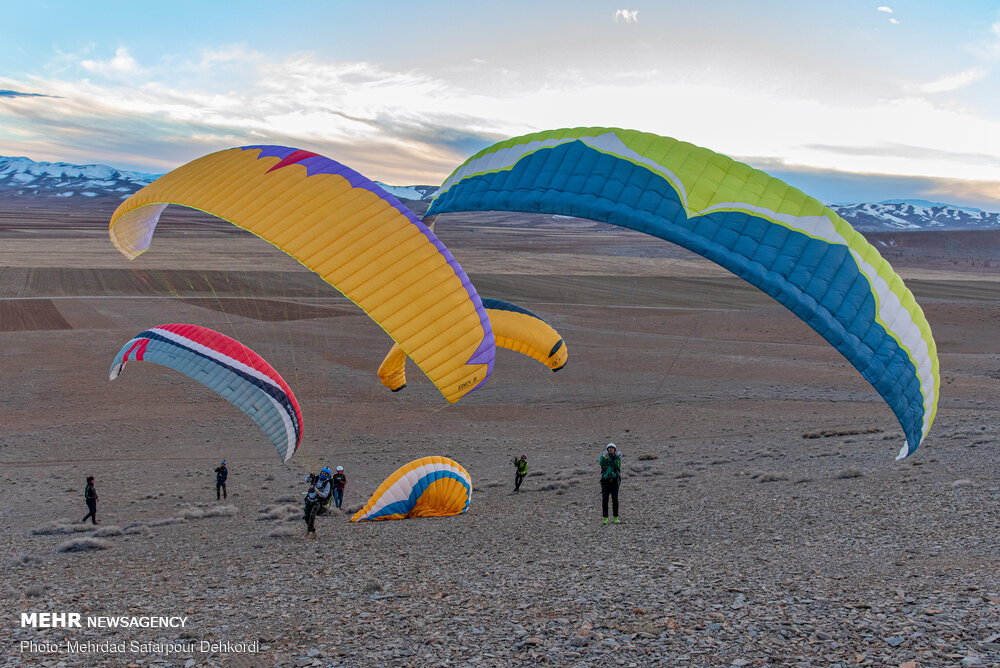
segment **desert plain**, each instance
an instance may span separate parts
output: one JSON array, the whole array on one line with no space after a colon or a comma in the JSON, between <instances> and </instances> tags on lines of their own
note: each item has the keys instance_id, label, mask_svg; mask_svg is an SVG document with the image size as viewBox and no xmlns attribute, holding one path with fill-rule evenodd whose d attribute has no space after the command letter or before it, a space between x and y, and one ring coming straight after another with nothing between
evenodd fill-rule
<instances>
[{"instance_id":1,"label":"desert plain","mask_svg":"<svg viewBox=\"0 0 1000 668\"><path fill-rule=\"evenodd\" d=\"M494 374L483 388L450 406L411 363L406 390L390 394L374 374L391 341L363 312L279 250L204 214L170 207L147 254L129 262L108 242L107 225L115 202L0 201L0 334L4 393L0 402L0 590L6 603L0 649L5 665L302 666L1000 666L1000 455L1000 232L886 232L867 237L905 279L930 321L941 361L941 395L936 423L915 455L894 461L905 437L883 400L839 354L783 307L718 267L665 242L588 221L507 214L443 215L435 228L484 296L514 301L543 317L563 335L570 363L557 374L511 351L498 350ZM285 465L250 419L195 381L153 364L131 363L114 383L106 376L112 357L135 333L167 322L191 322L222 331L261 353L290 383L303 409L304 438L299 452ZM449 518L354 524L347 520L389 473L411 459L434 454L452 457L469 470L475 487L468 514ZM343 510L319 518L317 538L306 539L300 510L306 472L342 464L349 480ZM184 628L40 628L22 625L22 612L75 612L87 617L184 617ZM622 450L621 525L602 526L597 459L609 440ZM85 476L96 476L99 525L81 524ZM216 502L213 470L223 458L229 466L228 498ZM511 457L528 454L530 474L515 496Z\"/></svg>"}]
</instances>

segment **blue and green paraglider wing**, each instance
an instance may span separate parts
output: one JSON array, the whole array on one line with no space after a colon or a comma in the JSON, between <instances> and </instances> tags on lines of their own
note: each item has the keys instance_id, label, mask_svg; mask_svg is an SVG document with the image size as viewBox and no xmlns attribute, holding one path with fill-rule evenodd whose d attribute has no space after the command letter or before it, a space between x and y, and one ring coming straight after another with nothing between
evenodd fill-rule
<instances>
[{"instance_id":1,"label":"blue and green paraglider wing","mask_svg":"<svg viewBox=\"0 0 1000 668\"><path fill-rule=\"evenodd\" d=\"M899 421L907 438L898 459L913 453L923 441L935 417L940 383L936 347L926 317L901 279L869 243L831 209L779 179L708 149L654 134L611 128L577 128L541 132L507 140L481 151L461 165L442 185L424 220L431 225L437 213L496 210L546 213L592 219L629 228L681 245L713 261L766 292L809 325L842 354L883 397Z\"/></svg>"}]
</instances>

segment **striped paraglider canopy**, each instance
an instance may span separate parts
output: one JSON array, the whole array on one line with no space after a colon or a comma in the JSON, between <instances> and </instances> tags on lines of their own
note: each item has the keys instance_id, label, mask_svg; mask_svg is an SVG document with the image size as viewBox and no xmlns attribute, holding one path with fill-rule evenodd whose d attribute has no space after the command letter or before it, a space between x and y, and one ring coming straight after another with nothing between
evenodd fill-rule
<instances>
[{"instance_id":1,"label":"striped paraglider canopy","mask_svg":"<svg viewBox=\"0 0 1000 668\"><path fill-rule=\"evenodd\" d=\"M471 500L472 490L471 477L461 465L449 458L437 456L428 456L412 461L396 470L381 484L362 509L352 517L351 522L409 518L416 517L439 517L461 514L467 511Z\"/></svg>"}]
</instances>

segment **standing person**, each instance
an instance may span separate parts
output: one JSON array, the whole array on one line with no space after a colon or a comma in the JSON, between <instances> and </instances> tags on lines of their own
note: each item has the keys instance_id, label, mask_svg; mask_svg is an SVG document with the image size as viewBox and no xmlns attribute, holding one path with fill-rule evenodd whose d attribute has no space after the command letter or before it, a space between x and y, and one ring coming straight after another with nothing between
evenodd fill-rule
<instances>
[{"instance_id":1,"label":"standing person","mask_svg":"<svg viewBox=\"0 0 1000 668\"><path fill-rule=\"evenodd\" d=\"M305 481L310 483L309 490L305 493L304 514L304 518L307 528L307 536L311 537L315 537L315 529L314 522L320 506L321 505L316 488L318 481L318 477L314 474L310 474L306 476Z\"/></svg>"},{"instance_id":2,"label":"standing person","mask_svg":"<svg viewBox=\"0 0 1000 668\"><path fill-rule=\"evenodd\" d=\"M336 466L336 473L332 476L333 490L333 498L336 508L340 509L342 505L343 496L346 483L346 477L343 466Z\"/></svg>"},{"instance_id":3,"label":"standing person","mask_svg":"<svg viewBox=\"0 0 1000 668\"><path fill-rule=\"evenodd\" d=\"M608 525L608 500L611 496L614 524L619 524L619 506L618 497L621 475L621 457L614 443L609 443L600 458L603 520L604 525Z\"/></svg>"},{"instance_id":4,"label":"standing person","mask_svg":"<svg viewBox=\"0 0 1000 668\"><path fill-rule=\"evenodd\" d=\"M522 454L521 458L513 458L511 461L515 468L515 481L514 492L519 494L519 488L528 471L527 454Z\"/></svg>"},{"instance_id":5,"label":"standing person","mask_svg":"<svg viewBox=\"0 0 1000 668\"><path fill-rule=\"evenodd\" d=\"M96 510L98 499L93 476L88 476L86 479L85 496L85 501L90 512L81 520L84 524L89 517L92 521L92 523L96 525Z\"/></svg>"},{"instance_id":6,"label":"standing person","mask_svg":"<svg viewBox=\"0 0 1000 668\"><path fill-rule=\"evenodd\" d=\"M220 490L222 498L227 498L226 485L228 475L228 471L226 461L222 460L221 465L214 470L216 475L217 500L220 500Z\"/></svg>"}]
</instances>

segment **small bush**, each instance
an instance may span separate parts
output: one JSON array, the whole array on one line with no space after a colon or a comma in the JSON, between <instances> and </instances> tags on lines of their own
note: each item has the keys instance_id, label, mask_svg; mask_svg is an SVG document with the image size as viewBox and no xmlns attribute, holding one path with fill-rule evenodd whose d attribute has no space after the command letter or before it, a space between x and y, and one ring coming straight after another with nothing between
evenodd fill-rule
<instances>
[{"instance_id":1,"label":"small bush","mask_svg":"<svg viewBox=\"0 0 1000 668\"><path fill-rule=\"evenodd\" d=\"M285 538L299 535L301 532L300 530L289 526L279 526L269 533L268 536L274 538Z\"/></svg>"},{"instance_id":2,"label":"small bush","mask_svg":"<svg viewBox=\"0 0 1000 668\"><path fill-rule=\"evenodd\" d=\"M54 520L35 528L30 532L34 535L46 535L69 534L91 531L96 526L92 524L74 523L68 519L63 518Z\"/></svg>"},{"instance_id":3,"label":"small bush","mask_svg":"<svg viewBox=\"0 0 1000 668\"><path fill-rule=\"evenodd\" d=\"M182 523L186 520L182 517L172 516L174 517L162 518L157 520L153 520L147 523L147 527L156 527L165 526Z\"/></svg>"},{"instance_id":4,"label":"small bush","mask_svg":"<svg viewBox=\"0 0 1000 668\"><path fill-rule=\"evenodd\" d=\"M34 599L42 597L47 590L47 586L40 584L35 584L27 587L23 592L26 599Z\"/></svg>"},{"instance_id":5,"label":"small bush","mask_svg":"<svg viewBox=\"0 0 1000 668\"><path fill-rule=\"evenodd\" d=\"M639 455L637 459L640 461L649 461L658 459L658 455L654 453L644 453Z\"/></svg>"},{"instance_id":6,"label":"small bush","mask_svg":"<svg viewBox=\"0 0 1000 668\"><path fill-rule=\"evenodd\" d=\"M224 505L220 506L215 506L208 508L204 511L202 516L207 518L210 517L226 517L235 515L237 511L236 507L232 505Z\"/></svg>"},{"instance_id":7,"label":"small bush","mask_svg":"<svg viewBox=\"0 0 1000 668\"><path fill-rule=\"evenodd\" d=\"M32 554L21 554L8 561L8 567L27 566L35 565L41 563L44 559Z\"/></svg>"},{"instance_id":8,"label":"small bush","mask_svg":"<svg viewBox=\"0 0 1000 668\"><path fill-rule=\"evenodd\" d=\"M786 481L790 478L786 474L775 472L759 472L751 476L758 481L756 482L763 483Z\"/></svg>"},{"instance_id":9,"label":"small bush","mask_svg":"<svg viewBox=\"0 0 1000 668\"><path fill-rule=\"evenodd\" d=\"M366 594L372 594L377 593L383 591L383 585L381 581L376 579L369 579L363 587L362 592Z\"/></svg>"},{"instance_id":10,"label":"small bush","mask_svg":"<svg viewBox=\"0 0 1000 668\"><path fill-rule=\"evenodd\" d=\"M950 487L954 489L974 486L974 482L969 479L960 479L956 480L950 484Z\"/></svg>"},{"instance_id":11,"label":"small bush","mask_svg":"<svg viewBox=\"0 0 1000 668\"><path fill-rule=\"evenodd\" d=\"M114 526L106 526L98 529L93 535L98 538L118 536L122 535L123 531L120 527Z\"/></svg>"},{"instance_id":12,"label":"small bush","mask_svg":"<svg viewBox=\"0 0 1000 668\"><path fill-rule=\"evenodd\" d=\"M94 550L101 550L110 548L112 544L108 541L91 537L82 537L69 540L56 547L55 551L61 553L83 552Z\"/></svg>"},{"instance_id":13,"label":"small bush","mask_svg":"<svg viewBox=\"0 0 1000 668\"><path fill-rule=\"evenodd\" d=\"M861 477L863 476L863 472L856 468L850 468L840 471L835 477L838 479L849 479Z\"/></svg>"}]
</instances>

